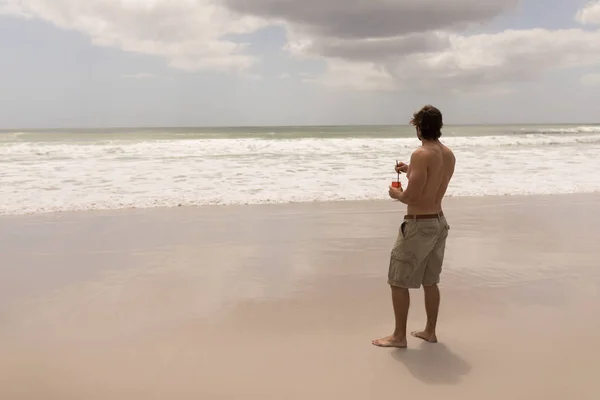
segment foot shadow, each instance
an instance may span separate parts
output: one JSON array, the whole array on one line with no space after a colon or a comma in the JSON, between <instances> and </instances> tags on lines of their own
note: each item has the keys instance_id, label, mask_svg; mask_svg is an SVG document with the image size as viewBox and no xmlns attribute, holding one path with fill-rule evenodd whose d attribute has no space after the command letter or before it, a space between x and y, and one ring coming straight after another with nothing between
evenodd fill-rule
<instances>
[{"instance_id":1,"label":"foot shadow","mask_svg":"<svg viewBox=\"0 0 600 400\"><path fill-rule=\"evenodd\" d=\"M440 343L434 344L426 343L422 343L418 349L406 349L394 351L392 355L397 361L403 363L414 377L425 383L432 384L453 385L459 383L462 377L470 373L471 367L466 361L456 354L451 351L448 347Z\"/></svg>"}]
</instances>

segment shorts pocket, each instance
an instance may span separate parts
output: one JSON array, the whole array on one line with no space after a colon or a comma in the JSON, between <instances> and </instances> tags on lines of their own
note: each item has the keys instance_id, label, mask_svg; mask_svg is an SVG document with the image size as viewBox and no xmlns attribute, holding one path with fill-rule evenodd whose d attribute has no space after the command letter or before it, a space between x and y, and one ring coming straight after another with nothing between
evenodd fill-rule
<instances>
[{"instance_id":1,"label":"shorts pocket","mask_svg":"<svg viewBox=\"0 0 600 400\"><path fill-rule=\"evenodd\" d=\"M405 233L406 221L403 221L400 226L400 233L403 238L405 237Z\"/></svg>"},{"instance_id":2,"label":"shorts pocket","mask_svg":"<svg viewBox=\"0 0 600 400\"><path fill-rule=\"evenodd\" d=\"M399 254L396 252L392 251L389 268L388 277L388 282L403 287L408 286L411 280L417 260L413 257L409 257L405 255Z\"/></svg>"},{"instance_id":3,"label":"shorts pocket","mask_svg":"<svg viewBox=\"0 0 600 400\"><path fill-rule=\"evenodd\" d=\"M418 231L419 229L418 225L413 221L404 220L400 226L400 233L402 238L404 239L408 239L415 235Z\"/></svg>"}]
</instances>

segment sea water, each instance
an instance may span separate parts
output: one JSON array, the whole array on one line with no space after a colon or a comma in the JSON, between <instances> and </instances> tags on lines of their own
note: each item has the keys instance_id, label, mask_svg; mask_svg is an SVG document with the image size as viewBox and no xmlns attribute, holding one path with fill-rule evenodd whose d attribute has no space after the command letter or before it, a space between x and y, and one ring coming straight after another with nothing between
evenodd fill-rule
<instances>
[{"instance_id":1,"label":"sea water","mask_svg":"<svg viewBox=\"0 0 600 400\"><path fill-rule=\"evenodd\" d=\"M165 128L139 129L0 131L0 215L80 210L303 202L388 199L388 186L396 177L394 166L396 160L408 162L412 151L420 145L413 128L406 126L360 126L350 127ZM600 190L600 125L499 125L495 126L446 126L441 140L454 151L457 159L456 172L448 190L449 196L526 195L596 192Z\"/></svg>"}]
</instances>

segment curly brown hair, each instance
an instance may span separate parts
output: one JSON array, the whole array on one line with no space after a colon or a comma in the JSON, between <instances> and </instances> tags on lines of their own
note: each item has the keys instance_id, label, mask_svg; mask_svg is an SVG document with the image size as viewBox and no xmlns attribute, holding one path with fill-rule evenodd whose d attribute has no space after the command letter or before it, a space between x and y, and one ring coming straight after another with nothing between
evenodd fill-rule
<instances>
[{"instance_id":1,"label":"curly brown hair","mask_svg":"<svg viewBox=\"0 0 600 400\"><path fill-rule=\"evenodd\" d=\"M421 138L427 140L438 140L442 135L441 130L443 126L443 121L442 114L439 109L431 105L426 105L419 111L414 114L410 122L413 125L418 129Z\"/></svg>"}]
</instances>

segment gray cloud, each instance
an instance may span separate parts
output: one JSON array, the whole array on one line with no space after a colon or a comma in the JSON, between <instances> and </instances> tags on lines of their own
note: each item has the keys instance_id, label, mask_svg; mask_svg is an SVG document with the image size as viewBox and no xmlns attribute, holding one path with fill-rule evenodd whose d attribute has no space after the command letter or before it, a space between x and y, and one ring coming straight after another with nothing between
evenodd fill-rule
<instances>
[{"instance_id":1,"label":"gray cloud","mask_svg":"<svg viewBox=\"0 0 600 400\"><path fill-rule=\"evenodd\" d=\"M454 34L449 35L450 46L444 50L427 53L418 53L393 59L377 59L362 61L330 57L325 57L328 67L326 73L316 81L326 85L364 90L430 89L441 91L454 91L458 88L464 92L490 87L497 91L503 83L535 80L549 70L559 68L587 67L600 65L600 31L585 31L578 29L554 30L532 29L507 31L494 34L484 34L465 36Z\"/></svg>"},{"instance_id":2,"label":"gray cloud","mask_svg":"<svg viewBox=\"0 0 600 400\"><path fill-rule=\"evenodd\" d=\"M504 67L510 56L499 52L500 62L484 65L477 58L478 52L489 53L484 43L472 41L461 45L459 33L471 26L485 22L519 6L519 0L458 0L452 1L426 0L333 0L324 1L309 0L223 0L224 4L240 14L257 16L282 23L288 33L287 49L295 56L321 58L326 60L329 72L314 81L330 85L370 90L393 90L409 87L451 87L456 84L477 86L487 81L500 81L531 74L531 70L515 71ZM436 60L445 60L444 64L438 64Z\"/></svg>"},{"instance_id":3,"label":"gray cloud","mask_svg":"<svg viewBox=\"0 0 600 400\"><path fill-rule=\"evenodd\" d=\"M466 28L473 24L483 23L518 6L518 0L461 0L449 1L427 0L321 0L223 0L228 7L243 14L259 16L283 23L288 33L287 49L295 56L320 58L326 61L328 67L327 74L315 80L324 84L370 90L383 90L435 88L450 89L459 86L466 88L496 87L504 82L532 81L549 69L597 65L600 61L600 31L586 31L579 29L550 30L540 29L507 30L493 34L464 35ZM581 10L577 18L588 23L594 21L600 0L596 0Z\"/></svg>"},{"instance_id":4,"label":"gray cloud","mask_svg":"<svg viewBox=\"0 0 600 400\"><path fill-rule=\"evenodd\" d=\"M490 19L517 5L519 0L456 0L450 1L426 0L266 0L223 0L226 5L232 9L244 14L283 20L289 23L301 26L314 35L338 38L378 38L393 37L411 33L442 29L450 29L462 27L466 24Z\"/></svg>"},{"instance_id":5,"label":"gray cloud","mask_svg":"<svg viewBox=\"0 0 600 400\"><path fill-rule=\"evenodd\" d=\"M552 30L536 29L508 30L492 34L464 34L467 27L485 22L518 6L519 0L210 0L155 0L146 2L110 0L0 0L0 14L46 20L64 29L79 31L89 36L94 44L134 52L162 57L174 68L191 71L208 70L228 70L252 79L252 74L247 71L258 58L258 54L250 54L248 46L240 42L243 36L269 25L283 26L287 33L287 51L297 57L309 57L323 60L327 68L325 75L309 80L329 85L371 90L392 90L407 88L497 85L501 83L533 79L548 69L600 65L600 31L577 29ZM600 0L594 0L578 13L573 9L574 18L582 23L592 24L600 21Z\"/></svg>"}]
</instances>

